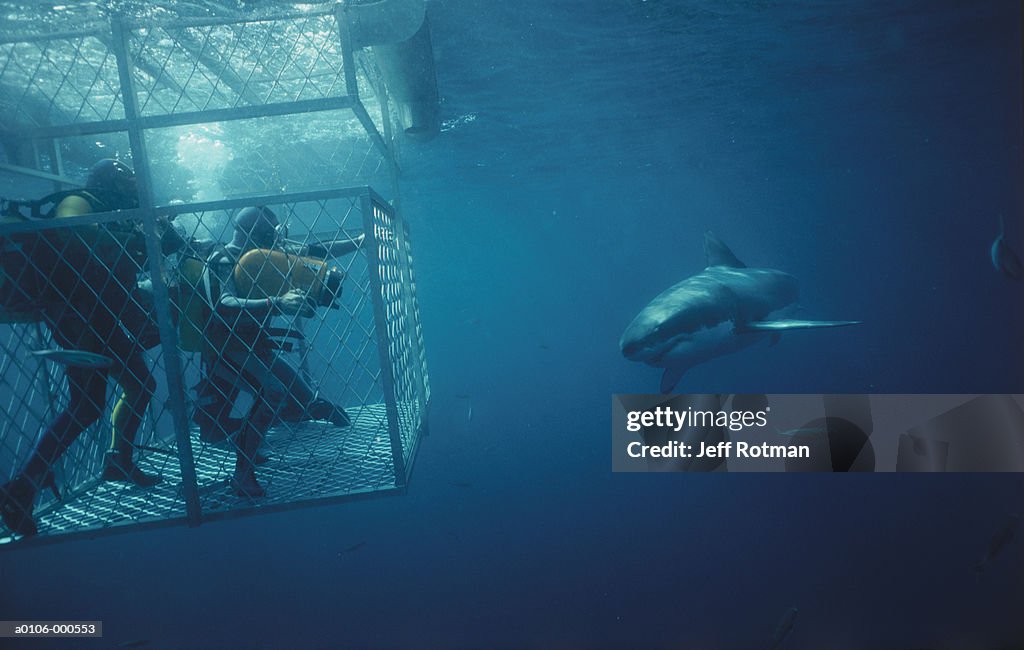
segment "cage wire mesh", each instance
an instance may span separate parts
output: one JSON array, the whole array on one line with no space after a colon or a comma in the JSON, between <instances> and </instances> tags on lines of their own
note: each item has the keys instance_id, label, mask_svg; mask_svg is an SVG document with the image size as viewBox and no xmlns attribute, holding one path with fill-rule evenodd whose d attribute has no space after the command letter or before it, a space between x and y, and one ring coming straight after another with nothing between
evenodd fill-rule
<instances>
[{"instance_id":1,"label":"cage wire mesh","mask_svg":"<svg viewBox=\"0 0 1024 650\"><path fill-rule=\"evenodd\" d=\"M6 134L2 186L7 192L30 169L31 192L69 187L100 156L131 160L144 181L142 204L162 207L112 211L100 201L75 219L5 219L0 226L2 292L32 286L49 298L41 302L4 300L0 317L0 478L9 488L0 497L11 505L10 480L27 481L38 537L109 530L141 524L209 519L243 510L288 506L404 487L427 416L429 389L407 227L393 207L369 187L394 188L394 150L385 92L365 51L349 66L336 12L328 11L297 16L235 21L200 20L142 26L125 21L86 33L4 39L0 46L0 119ZM274 397L245 364L246 355L226 346L238 326L221 308L218 291L207 291L204 277L236 287L247 280L246 297L260 301L296 288L321 296L312 312L299 317L268 313L259 326L273 346L263 362L284 392ZM240 258L225 256L238 209L259 205L271 209L288 232L242 273ZM200 175L183 164L181 139L204 133L232 147L220 168ZM124 458L126 431L134 431L134 415L139 425L127 457L142 473L163 479L151 488L109 476L111 458ZM272 416L257 449L245 449L238 431L257 413ZM236 485L240 464L253 471L263 496ZM145 351L139 340L154 342L154 323L159 324L159 343ZM141 314L148 332L133 332L131 321ZM340 245L343 254L326 253L323 242ZM174 237L182 240L172 253L161 246ZM234 354L234 376L220 367ZM111 368L82 367L110 360Z\"/></svg>"},{"instance_id":2,"label":"cage wire mesh","mask_svg":"<svg viewBox=\"0 0 1024 650\"><path fill-rule=\"evenodd\" d=\"M124 118L117 64L113 53L105 41L110 38L98 33L49 38L41 37L25 42L9 42L0 44L0 89L2 93L1 105L5 128L17 124L37 127L95 121L104 121Z\"/></svg>"},{"instance_id":3,"label":"cage wire mesh","mask_svg":"<svg viewBox=\"0 0 1024 650\"><path fill-rule=\"evenodd\" d=\"M429 396L429 389L424 377L421 350L421 332L418 315L415 311L415 294L408 268L411 261L407 232L391 212L378 205L372 207L373 227L378 245L379 275L383 297L384 321L387 332L389 365L391 370L390 384L393 390L398 420L403 423L401 445L407 461L414 450L414 424L421 419Z\"/></svg>"},{"instance_id":4,"label":"cage wire mesh","mask_svg":"<svg viewBox=\"0 0 1024 650\"><path fill-rule=\"evenodd\" d=\"M137 87L140 93L140 110L143 115L164 114L342 96L346 94L340 43L334 14L285 19L205 25L178 25L143 27L133 31L130 46L136 66Z\"/></svg>"}]
</instances>

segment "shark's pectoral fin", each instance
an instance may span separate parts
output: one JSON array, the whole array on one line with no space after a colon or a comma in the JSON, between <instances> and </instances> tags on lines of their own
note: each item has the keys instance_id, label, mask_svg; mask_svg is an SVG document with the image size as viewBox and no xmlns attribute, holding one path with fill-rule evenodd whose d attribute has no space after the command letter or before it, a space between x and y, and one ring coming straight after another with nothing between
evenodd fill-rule
<instances>
[{"instance_id":1,"label":"shark's pectoral fin","mask_svg":"<svg viewBox=\"0 0 1024 650\"><path fill-rule=\"evenodd\" d=\"M660 387L661 393L666 394L671 392L678 383L687 369L681 365L667 367L663 374Z\"/></svg>"},{"instance_id":2,"label":"shark's pectoral fin","mask_svg":"<svg viewBox=\"0 0 1024 650\"><path fill-rule=\"evenodd\" d=\"M782 320L756 321L736 324L736 333L771 332L779 333L790 330L841 327L859 324L863 321L820 321L789 319Z\"/></svg>"}]
</instances>

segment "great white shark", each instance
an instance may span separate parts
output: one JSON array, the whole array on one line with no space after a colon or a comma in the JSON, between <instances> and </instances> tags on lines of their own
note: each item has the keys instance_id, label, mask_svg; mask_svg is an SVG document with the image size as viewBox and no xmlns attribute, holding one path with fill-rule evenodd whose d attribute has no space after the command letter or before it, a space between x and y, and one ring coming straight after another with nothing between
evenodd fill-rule
<instances>
[{"instance_id":1,"label":"great white shark","mask_svg":"<svg viewBox=\"0 0 1024 650\"><path fill-rule=\"evenodd\" d=\"M625 358L665 369L661 381L661 393L671 392L686 371L694 365L740 350L765 340L776 343L783 332L791 330L840 327L858 324L862 321L816 321L792 319L799 291L796 278L780 270L746 267L722 241L709 231L703 237L707 266L699 273L683 280L658 295L634 318L621 337L620 348Z\"/></svg>"}]
</instances>

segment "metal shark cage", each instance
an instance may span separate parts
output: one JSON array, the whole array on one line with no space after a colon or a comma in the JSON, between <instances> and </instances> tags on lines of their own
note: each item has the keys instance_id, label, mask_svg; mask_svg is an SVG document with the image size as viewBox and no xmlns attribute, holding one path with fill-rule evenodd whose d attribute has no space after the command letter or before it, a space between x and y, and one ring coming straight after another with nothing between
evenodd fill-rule
<instances>
[{"instance_id":1,"label":"metal shark cage","mask_svg":"<svg viewBox=\"0 0 1024 650\"><path fill-rule=\"evenodd\" d=\"M156 384L134 447L135 463L146 472L160 474L163 482L149 489L101 479L104 455L111 439L111 407L121 392L117 382L107 381L103 415L72 444L52 468L56 490L40 489L34 512L38 540L172 523L198 524L205 520L404 490L426 422L430 393L407 225L398 210L397 142L391 125L398 120L371 53L351 38L346 4L322 10L236 20L203 18L140 22L116 14L76 31L0 38L1 196L29 198L80 185L81 174L96 157L130 157L139 188L139 208L67 218L8 220L0 225L0 243L33 236L51 243L50 258L61 256L52 241L81 241L83 229L133 231L151 286L160 344L146 354ZM293 349L280 353L321 395L344 408L352 422L344 427L325 421L277 422L265 438L266 463L256 469L267 496L255 500L237 496L228 487L235 455L229 442L207 442L192 423L200 357L179 345L181 314L189 308L170 298L181 293L181 251L167 256L160 246L168 222L189 239L230 240L233 213L246 206L268 206L289 226L289 236L299 243L366 235L360 249L330 262L345 276L334 307L288 324L299 332ZM38 352L59 348L47 320L31 310L0 317L0 482L8 481L22 469L40 433L69 403L66 368ZM181 177L174 163L181 157L181 144L198 131L231 142L234 151L219 182L221 198L206 201L196 189L210 179ZM237 417L254 397L242 395L234 406Z\"/></svg>"}]
</instances>

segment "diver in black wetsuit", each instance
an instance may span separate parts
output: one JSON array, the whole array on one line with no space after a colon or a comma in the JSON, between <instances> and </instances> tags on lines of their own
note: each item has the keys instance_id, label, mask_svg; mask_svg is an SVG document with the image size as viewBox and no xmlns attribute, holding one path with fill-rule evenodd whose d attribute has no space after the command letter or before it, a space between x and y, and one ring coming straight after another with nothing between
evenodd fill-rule
<instances>
[{"instance_id":1,"label":"diver in black wetsuit","mask_svg":"<svg viewBox=\"0 0 1024 650\"><path fill-rule=\"evenodd\" d=\"M236 216L233 240L209 262L220 288L217 304L206 331L208 344L203 353L204 378L198 388L200 406L194 417L206 439L218 438L217 429L224 426L233 403L242 387L255 395L253 405L234 436L237 464L230 484L236 495L250 498L264 496L264 491L255 478L255 464L259 461L257 452L263 437L274 421L327 420L340 427L349 426L349 418L343 409L317 396L316 392L293 367L278 355L281 345L272 339L270 323L274 315L312 317L316 310L304 292L293 290L281 296L264 299L251 299L239 294L234 284L234 269L243 255L253 249L274 249L321 258L339 256L355 251L363 240L362 234L357 238L290 248L281 237L281 228L275 213L264 207L243 208ZM231 431L220 431L219 437L230 435Z\"/></svg>"},{"instance_id":2,"label":"diver in black wetsuit","mask_svg":"<svg viewBox=\"0 0 1024 650\"><path fill-rule=\"evenodd\" d=\"M160 341L155 322L136 300L137 275L145 261L144 241L136 228L122 223L47 230L35 238L25 257L42 279L45 287L41 311L56 343L66 350L84 351L105 356L113 361L109 369L69 365L65 370L69 388L69 403L38 439L28 461L17 476L0 488L0 514L5 525L15 534L30 535L37 533L32 513L38 491L44 486L56 490L52 467L75 439L101 416L105 405L108 375L116 381L124 393L115 411L112 449L107 456L102 479L110 481L125 481L144 487L155 485L161 478L144 473L133 461L133 443L156 384L142 352ZM93 166L84 189L64 198L56 208L55 218L66 218L92 213L136 208L138 201L133 170L115 160L102 160Z\"/></svg>"}]
</instances>

